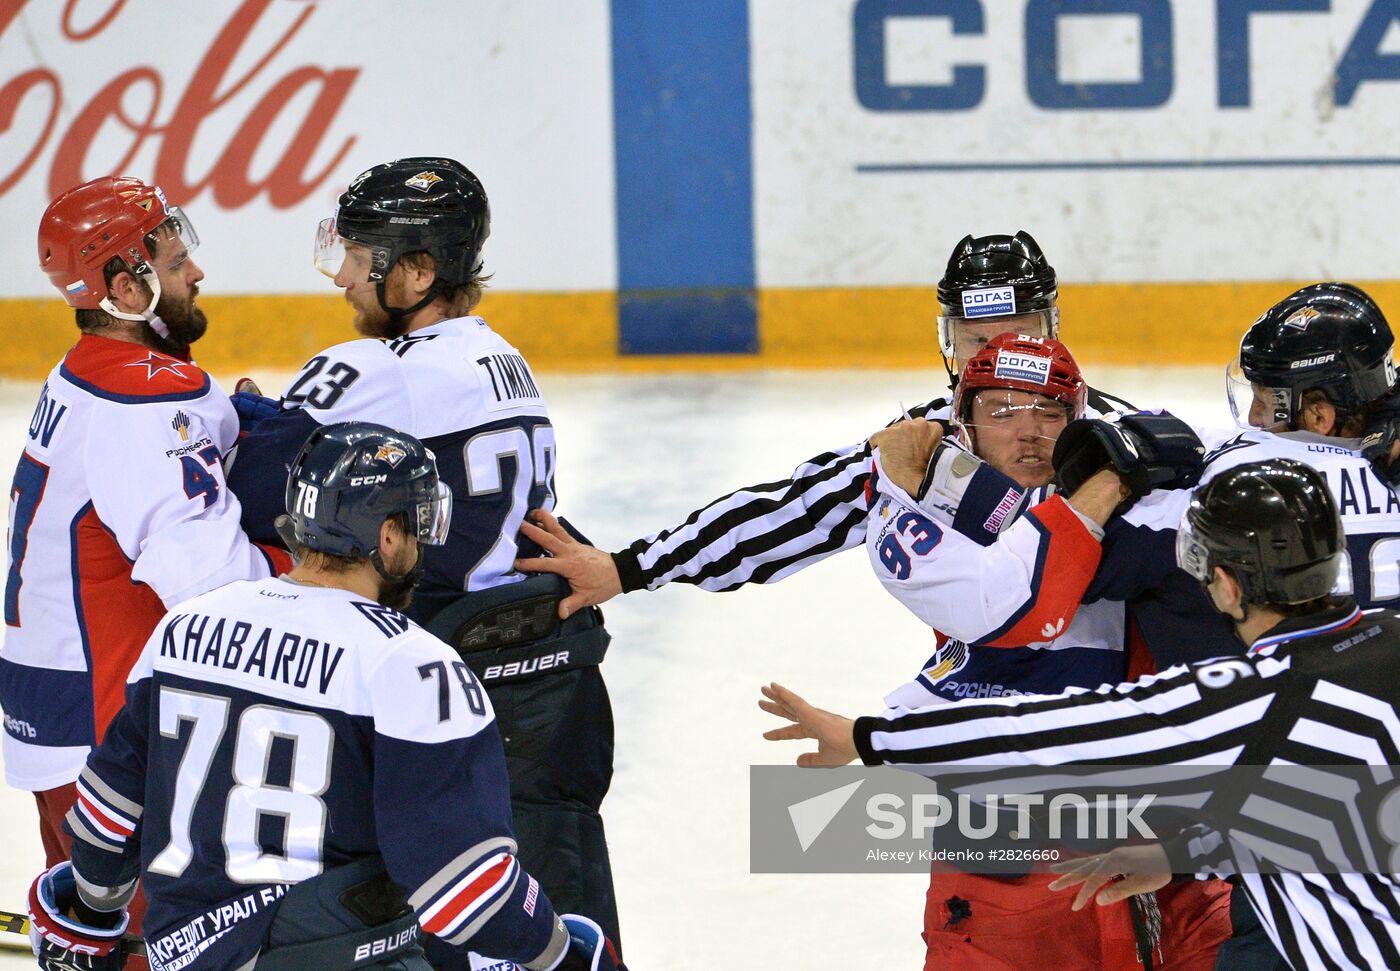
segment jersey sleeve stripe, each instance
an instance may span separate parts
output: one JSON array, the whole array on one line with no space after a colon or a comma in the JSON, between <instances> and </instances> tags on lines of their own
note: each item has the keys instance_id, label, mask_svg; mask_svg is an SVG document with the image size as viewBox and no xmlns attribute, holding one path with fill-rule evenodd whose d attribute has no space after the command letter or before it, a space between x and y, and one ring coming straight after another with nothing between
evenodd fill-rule
<instances>
[{"instance_id":1,"label":"jersey sleeve stripe","mask_svg":"<svg viewBox=\"0 0 1400 971\"><path fill-rule=\"evenodd\" d=\"M75 804L65 817L65 822L76 838L91 847L120 855L124 853L128 841L124 838L110 838L103 835L100 829L95 830L88 822L88 818L82 811L80 806Z\"/></svg>"},{"instance_id":2,"label":"jersey sleeve stripe","mask_svg":"<svg viewBox=\"0 0 1400 971\"><path fill-rule=\"evenodd\" d=\"M420 921L425 931L443 937L449 937L471 922L497 897L509 892L519 872L519 865L511 854L501 853L490 858L467 874L434 904L420 912Z\"/></svg>"},{"instance_id":3,"label":"jersey sleeve stripe","mask_svg":"<svg viewBox=\"0 0 1400 971\"><path fill-rule=\"evenodd\" d=\"M110 786L90 768L84 767L79 778L79 786L84 787L98 800L126 819L139 820L143 812L143 806L123 796Z\"/></svg>"},{"instance_id":4,"label":"jersey sleeve stripe","mask_svg":"<svg viewBox=\"0 0 1400 971\"><path fill-rule=\"evenodd\" d=\"M132 835L135 829L135 822L126 818L109 807L104 805L85 787L81 779L77 783L78 798L77 803L92 824L98 827L104 834L116 840L124 840Z\"/></svg>"},{"instance_id":5,"label":"jersey sleeve stripe","mask_svg":"<svg viewBox=\"0 0 1400 971\"><path fill-rule=\"evenodd\" d=\"M424 907L444 892L446 888L458 881L464 871L474 867L478 862L500 853L513 854L518 850L515 841L508 837L501 836L482 841L460 854L419 886L409 899L409 904L421 913Z\"/></svg>"}]
</instances>

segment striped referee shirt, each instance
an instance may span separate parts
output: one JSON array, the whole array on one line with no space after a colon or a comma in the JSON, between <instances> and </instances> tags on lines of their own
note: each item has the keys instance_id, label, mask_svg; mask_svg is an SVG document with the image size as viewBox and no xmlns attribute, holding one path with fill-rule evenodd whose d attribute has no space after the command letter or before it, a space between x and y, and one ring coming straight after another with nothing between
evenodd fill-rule
<instances>
[{"instance_id":1,"label":"striped referee shirt","mask_svg":"<svg viewBox=\"0 0 1400 971\"><path fill-rule=\"evenodd\" d=\"M1247 655L1178 666L1133 683L1059 695L1003 698L918 709L894 709L855 721L855 742L863 761L943 775L949 766L1172 765L1312 766L1400 766L1400 681L1393 676L1400 649L1400 616L1378 611L1362 613L1350 599L1327 611L1282 622L1252 646ZM1394 873L1240 873L1242 884L1276 946L1294 968L1363 969L1400 968L1400 886ZM1230 855L1232 847L1269 844L1277 850L1268 858L1325 859L1330 856L1318 829L1255 829L1249 815L1224 809L1230 819L1226 833L1194 832L1166 844L1175 869L1203 876L1228 876L1246 868ZM1381 822L1337 811L1334 800L1325 833L1349 846L1387 846ZM1278 786L1266 794L1303 818L1316 818L1319 803L1331 797L1324 784L1312 792ZM1206 819L1221 819L1220 807L1204 806ZM1388 855L1376 869L1393 868Z\"/></svg>"},{"instance_id":2,"label":"striped referee shirt","mask_svg":"<svg viewBox=\"0 0 1400 971\"><path fill-rule=\"evenodd\" d=\"M835 553L864 544L868 511L866 489L870 474L871 448L864 442L821 453L798 466L789 479L763 483L736 490L691 513L682 523L636 540L613 555L624 592L658 588L669 582L689 583L711 591L729 591L749 583L777 582ZM1091 389L1088 402L1092 417L1115 410L1131 410L1132 406ZM944 398L910 409L911 416L945 421L950 415L950 403Z\"/></svg>"}]
</instances>

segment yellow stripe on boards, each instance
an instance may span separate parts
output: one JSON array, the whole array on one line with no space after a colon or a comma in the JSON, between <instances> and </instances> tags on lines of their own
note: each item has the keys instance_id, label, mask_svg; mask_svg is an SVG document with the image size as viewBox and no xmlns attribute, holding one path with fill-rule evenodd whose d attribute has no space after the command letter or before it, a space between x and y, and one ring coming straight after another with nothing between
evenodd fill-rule
<instances>
[{"instance_id":1,"label":"yellow stripe on boards","mask_svg":"<svg viewBox=\"0 0 1400 971\"><path fill-rule=\"evenodd\" d=\"M617 351L617 296L611 291L564 293L517 293L488 290L478 312L523 352L536 371L728 371L767 368L938 368L935 289L927 287L771 289L758 292L760 353L753 355L620 356ZM1061 291L1062 336L1081 364L1154 365L1224 364L1235 356L1240 337L1257 316L1302 282L1239 283L1068 284ZM199 298L210 320L209 332L196 348L199 364L220 375L260 370L292 371L325 347L355 338L349 308L337 294L208 296ZM56 297L0 299L0 313L11 339L0 344L0 378L41 379L78 338L72 311ZM1359 283L1400 323L1400 281Z\"/></svg>"}]
</instances>

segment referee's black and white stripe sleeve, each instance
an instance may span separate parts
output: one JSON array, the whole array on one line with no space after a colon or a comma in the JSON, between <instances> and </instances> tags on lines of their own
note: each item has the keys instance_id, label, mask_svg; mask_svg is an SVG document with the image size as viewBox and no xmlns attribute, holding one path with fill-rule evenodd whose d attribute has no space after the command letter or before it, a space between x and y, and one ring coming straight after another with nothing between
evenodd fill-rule
<instances>
[{"instance_id":1,"label":"referee's black and white stripe sleeve","mask_svg":"<svg viewBox=\"0 0 1400 971\"><path fill-rule=\"evenodd\" d=\"M1290 658L1242 657L1174 667L1131 684L1102 686L1092 692L1078 689L1056 696L1015 696L914 709L894 708L879 716L859 718L855 724L855 744L866 765L887 764L917 770L923 765L960 765L995 766L1087 764L1170 764L1198 758L1216 764L1234 764L1278 694L1278 675L1289 669Z\"/></svg>"},{"instance_id":2,"label":"referee's black and white stripe sleeve","mask_svg":"<svg viewBox=\"0 0 1400 971\"><path fill-rule=\"evenodd\" d=\"M746 584L777 581L827 556L864 542L867 507L865 489L870 473L870 448L863 443L820 454L797 467L789 479L759 484L737 490L697 510L678 525L632 542L626 549L613 554L624 590L655 589L669 582L691 583L712 591L728 591Z\"/></svg>"},{"instance_id":3,"label":"referee's black and white stripe sleeve","mask_svg":"<svg viewBox=\"0 0 1400 971\"><path fill-rule=\"evenodd\" d=\"M871 450L866 441L825 452L798 465L790 478L741 488L708 504L677 525L639 539L613 554L624 592L657 588L669 582L689 583L717 593L749 584L778 581L831 555L864 543ZM910 416L941 420L947 413L947 402L936 400L910 409Z\"/></svg>"}]
</instances>

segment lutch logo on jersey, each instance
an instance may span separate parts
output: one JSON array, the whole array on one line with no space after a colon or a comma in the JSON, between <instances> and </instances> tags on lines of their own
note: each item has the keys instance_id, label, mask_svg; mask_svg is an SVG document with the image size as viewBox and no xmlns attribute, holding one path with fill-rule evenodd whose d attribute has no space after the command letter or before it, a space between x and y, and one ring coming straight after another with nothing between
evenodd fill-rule
<instances>
[{"instance_id":1,"label":"lutch logo on jersey","mask_svg":"<svg viewBox=\"0 0 1400 971\"><path fill-rule=\"evenodd\" d=\"M962 305L965 318L975 318L991 316L1016 314L1015 291L1011 286L998 288L985 288L965 290L962 294Z\"/></svg>"},{"instance_id":2,"label":"lutch logo on jersey","mask_svg":"<svg viewBox=\"0 0 1400 971\"><path fill-rule=\"evenodd\" d=\"M995 378L1014 379L1034 382L1043 385L1048 384L1051 367L1051 358L1008 351L998 351L994 372Z\"/></svg>"}]
</instances>

